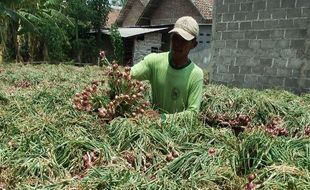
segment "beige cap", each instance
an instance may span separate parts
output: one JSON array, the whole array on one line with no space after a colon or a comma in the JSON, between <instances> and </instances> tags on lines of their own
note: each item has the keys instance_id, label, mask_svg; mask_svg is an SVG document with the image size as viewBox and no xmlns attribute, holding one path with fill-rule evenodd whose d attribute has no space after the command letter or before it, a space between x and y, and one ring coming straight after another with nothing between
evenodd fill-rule
<instances>
[{"instance_id":1,"label":"beige cap","mask_svg":"<svg viewBox=\"0 0 310 190\"><path fill-rule=\"evenodd\" d=\"M173 29L168 33L177 33L182 36L185 40L189 41L193 39L198 37L199 32L199 28L198 24L195 19L189 16L186 16L179 18L176 22Z\"/></svg>"}]
</instances>

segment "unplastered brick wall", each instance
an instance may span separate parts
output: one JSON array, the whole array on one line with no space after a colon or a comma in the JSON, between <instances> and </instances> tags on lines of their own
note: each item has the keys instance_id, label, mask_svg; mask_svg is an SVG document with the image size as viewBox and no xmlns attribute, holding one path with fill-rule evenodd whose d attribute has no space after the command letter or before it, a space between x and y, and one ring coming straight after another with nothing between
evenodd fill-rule
<instances>
[{"instance_id":1,"label":"unplastered brick wall","mask_svg":"<svg viewBox=\"0 0 310 190\"><path fill-rule=\"evenodd\" d=\"M244 88L254 88L261 89L272 88L283 89L298 93L306 92L310 92L310 0L215 0L213 19L211 68L211 82Z\"/></svg>"},{"instance_id":2,"label":"unplastered brick wall","mask_svg":"<svg viewBox=\"0 0 310 190\"><path fill-rule=\"evenodd\" d=\"M142 60L144 56L145 56L152 52L152 50L153 48L153 51L158 50L160 50L161 46L161 42L162 34L157 32L153 32L155 33L148 33L144 35L144 38L140 37L135 40L134 49L133 63L135 64Z\"/></svg>"}]
</instances>

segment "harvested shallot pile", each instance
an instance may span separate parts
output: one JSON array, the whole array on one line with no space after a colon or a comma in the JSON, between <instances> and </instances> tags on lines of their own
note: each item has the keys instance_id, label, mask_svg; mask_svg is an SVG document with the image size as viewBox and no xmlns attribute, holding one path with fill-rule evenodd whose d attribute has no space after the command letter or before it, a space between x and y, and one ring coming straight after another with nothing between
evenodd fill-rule
<instances>
[{"instance_id":1,"label":"harvested shallot pile","mask_svg":"<svg viewBox=\"0 0 310 190\"><path fill-rule=\"evenodd\" d=\"M95 189L220 189L230 190L310 189L310 94L296 95L286 91L276 90L261 90L229 88L221 85L205 84L200 113L191 115L177 114L170 115L165 122L157 121L146 114L151 107L148 97L146 83L132 80L129 74L130 68L121 66L103 59L103 66L91 66L77 67L65 64L53 65L46 64L36 65L5 64L0 67L0 189L66 189L70 190Z\"/></svg>"}]
</instances>

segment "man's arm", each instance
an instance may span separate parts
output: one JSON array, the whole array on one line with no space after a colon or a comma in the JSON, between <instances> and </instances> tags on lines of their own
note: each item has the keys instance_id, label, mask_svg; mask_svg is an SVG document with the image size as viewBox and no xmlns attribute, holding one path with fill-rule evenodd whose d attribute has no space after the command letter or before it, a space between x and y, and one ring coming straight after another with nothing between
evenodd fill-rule
<instances>
[{"instance_id":1,"label":"man's arm","mask_svg":"<svg viewBox=\"0 0 310 190\"><path fill-rule=\"evenodd\" d=\"M189 95L188 101L188 105L187 110L194 111L196 113L198 113L199 112L202 99L203 89L203 79L201 79L194 84L190 90Z\"/></svg>"},{"instance_id":2,"label":"man's arm","mask_svg":"<svg viewBox=\"0 0 310 190\"><path fill-rule=\"evenodd\" d=\"M142 60L131 68L131 75L133 79L140 80L150 80L151 76L150 58L151 55L148 55Z\"/></svg>"}]
</instances>

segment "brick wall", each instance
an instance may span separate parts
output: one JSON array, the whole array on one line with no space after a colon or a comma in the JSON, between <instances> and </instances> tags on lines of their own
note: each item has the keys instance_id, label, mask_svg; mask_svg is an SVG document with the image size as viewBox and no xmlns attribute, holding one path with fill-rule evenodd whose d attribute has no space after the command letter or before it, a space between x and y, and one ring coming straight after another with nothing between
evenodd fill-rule
<instances>
[{"instance_id":1,"label":"brick wall","mask_svg":"<svg viewBox=\"0 0 310 190\"><path fill-rule=\"evenodd\" d=\"M297 93L310 91L310 0L215 0L213 19L211 70L211 81L231 86L262 89L269 88L278 88L292 91Z\"/></svg>"},{"instance_id":2,"label":"brick wall","mask_svg":"<svg viewBox=\"0 0 310 190\"><path fill-rule=\"evenodd\" d=\"M144 40L135 40L134 46L134 50L133 63L138 63L142 58L150 53L151 53L152 47L155 48L160 49L161 47L161 40L162 34L160 33L156 33L149 33L144 35Z\"/></svg>"}]
</instances>

